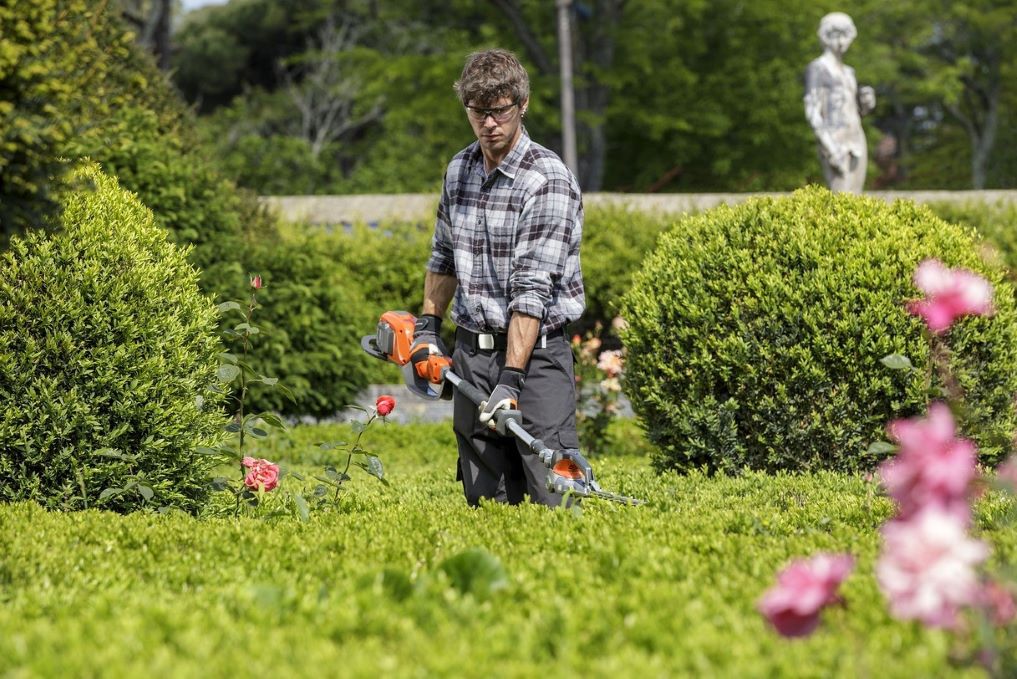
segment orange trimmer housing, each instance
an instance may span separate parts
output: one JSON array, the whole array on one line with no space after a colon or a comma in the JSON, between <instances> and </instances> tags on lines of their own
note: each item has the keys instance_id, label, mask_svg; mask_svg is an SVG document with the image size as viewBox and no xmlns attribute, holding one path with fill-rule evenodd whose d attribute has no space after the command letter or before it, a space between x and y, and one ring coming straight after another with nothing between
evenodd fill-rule
<instances>
[{"instance_id":1,"label":"orange trimmer housing","mask_svg":"<svg viewBox=\"0 0 1017 679\"><path fill-rule=\"evenodd\" d=\"M362 346L366 352L379 359L390 361L401 367L405 366L412 361L413 339L416 319L411 313L404 311L387 311L380 317L375 335L362 338ZM444 378L444 374L451 366L451 358L438 354L430 354L426 361L417 361L413 367L414 372L422 379L434 384L440 384Z\"/></svg>"}]
</instances>

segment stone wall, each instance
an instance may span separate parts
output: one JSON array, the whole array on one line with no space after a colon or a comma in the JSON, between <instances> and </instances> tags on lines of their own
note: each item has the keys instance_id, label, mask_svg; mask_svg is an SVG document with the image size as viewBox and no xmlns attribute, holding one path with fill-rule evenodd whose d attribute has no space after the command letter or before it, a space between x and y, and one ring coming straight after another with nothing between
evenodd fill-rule
<instances>
[{"instance_id":1,"label":"stone wall","mask_svg":"<svg viewBox=\"0 0 1017 679\"><path fill-rule=\"evenodd\" d=\"M428 222L433 218L437 203L437 194L366 194L334 196L262 196L263 202L285 219L292 221L332 225L393 220L407 221L418 220ZM708 209L721 204L736 204L753 197L766 196L780 197L786 193L733 193L663 194L586 193L584 197L585 206L620 205L634 210L675 214ZM867 196L882 198L886 200L909 199L918 202L955 201L959 202L976 201L1017 203L1017 190L996 190L992 191L891 191L865 192Z\"/></svg>"}]
</instances>

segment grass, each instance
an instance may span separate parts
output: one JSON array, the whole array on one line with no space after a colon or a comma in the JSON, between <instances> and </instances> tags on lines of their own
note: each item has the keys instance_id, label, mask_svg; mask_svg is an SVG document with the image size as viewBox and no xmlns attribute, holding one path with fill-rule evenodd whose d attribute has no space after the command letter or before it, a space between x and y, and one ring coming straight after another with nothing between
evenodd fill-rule
<instances>
[{"instance_id":1,"label":"grass","mask_svg":"<svg viewBox=\"0 0 1017 679\"><path fill-rule=\"evenodd\" d=\"M31 504L0 506L0 676L224 676L252 672L276 676L427 677L635 676L848 677L978 676L949 664L950 636L889 618L872 574L880 524L892 512L889 502L861 477L835 474L724 477L657 475L631 429L625 454L593 460L604 488L645 497L649 504L636 508L587 502L581 514L526 505L466 507L454 477L454 441L449 425L388 425L369 429L363 441L384 460L390 487L356 473L338 506L314 512L306 523L291 515L274 518L195 518L180 514L48 513ZM849 606L826 611L820 632L794 643L776 637L754 610L755 602L787 560L819 550L851 551L859 564L842 589ZM313 444L350 437L349 426L303 426L269 440L256 452L308 476L331 459ZM991 496L980 505L979 526L997 542L997 554L1012 562L1017 541L998 521L1013 506L1006 498ZM279 503L300 484L290 476L272 496Z\"/></svg>"}]
</instances>

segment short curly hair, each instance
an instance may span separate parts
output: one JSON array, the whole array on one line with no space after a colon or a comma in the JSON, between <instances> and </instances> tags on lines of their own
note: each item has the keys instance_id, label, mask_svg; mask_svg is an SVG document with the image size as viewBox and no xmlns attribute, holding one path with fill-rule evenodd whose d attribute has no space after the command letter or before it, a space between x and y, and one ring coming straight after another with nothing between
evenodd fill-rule
<instances>
[{"instance_id":1,"label":"short curly hair","mask_svg":"<svg viewBox=\"0 0 1017 679\"><path fill-rule=\"evenodd\" d=\"M482 105L493 102L502 97L509 97L514 103L520 103L529 98L529 80L527 72L513 52L502 49L491 49L470 54L467 58L460 79L455 82L454 89L463 105L473 104Z\"/></svg>"}]
</instances>

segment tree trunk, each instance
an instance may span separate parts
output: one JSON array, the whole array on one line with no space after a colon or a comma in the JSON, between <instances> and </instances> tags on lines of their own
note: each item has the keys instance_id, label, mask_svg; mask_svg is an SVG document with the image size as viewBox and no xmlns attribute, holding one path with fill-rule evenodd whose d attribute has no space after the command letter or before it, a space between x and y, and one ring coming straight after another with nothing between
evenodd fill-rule
<instances>
[{"instance_id":1,"label":"tree trunk","mask_svg":"<svg viewBox=\"0 0 1017 679\"><path fill-rule=\"evenodd\" d=\"M988 165L995 143L998 127L998 109L1000 94L998 85L989 92L984 121L978 135L972 135L971 139L972 145L972 187L977 190L982 190L986 187Z\"/></svg>"},{"instance_id":2,"label":"tree trunk","mask_svg":"<svg viewBox=\"0 0 1017 679\"><path fill-rule=\"evenodd\" d=\"M571 20L571 31L576 48L574 56L575 74L575 99L577 119L578 179L583 191L598 191L602 187L607 146L605 127L606 110L609 100L609 88L598 81L599 73L608 72L613 64L615 45L615 29L620 21L625 0L596 0L579 8L574 5ZM548 53L544 51L533 27L526 23L516 0L490 0L508 19L530 58L542 74L557 74L556 67Z\"/></svg>"},{"instance_id":3,"label":"tree trunk","mask_svg":"<svg viewBox=\"0 0 1017 679\"><path fill-rule=\"evenodd\" d=\"M597 0L589 20L575 19L579 38L576 62L577 78L577 110L583 112L579 117L579 180L583 191L600 191L603 184L607 146L605 119L610 97L610 89L598 79L600 73L608 72L613 64L615 49L615 30L620 21L625 0Z\"/></svg>"}]
</instances>

